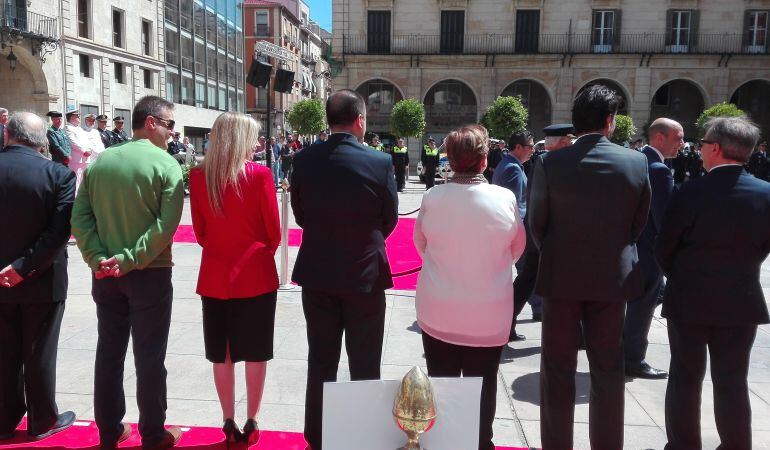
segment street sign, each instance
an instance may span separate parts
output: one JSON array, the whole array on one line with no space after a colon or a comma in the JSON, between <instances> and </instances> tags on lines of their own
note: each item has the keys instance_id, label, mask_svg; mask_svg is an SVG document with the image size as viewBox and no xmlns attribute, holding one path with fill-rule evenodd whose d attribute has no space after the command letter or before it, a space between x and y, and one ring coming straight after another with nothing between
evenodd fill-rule
<instances>
[{"instance_id":1,"label":"street sign","mask_svg":"<svg viewBox=\"0 0 770 450\"><path fill-rule=\"evenodd\" d=\"M286 61L294 61L296 57L294 53L285 48L279 46L265 41L258 41L255 46L255 52L264 54Z\"/></svg>"}]
</instances>

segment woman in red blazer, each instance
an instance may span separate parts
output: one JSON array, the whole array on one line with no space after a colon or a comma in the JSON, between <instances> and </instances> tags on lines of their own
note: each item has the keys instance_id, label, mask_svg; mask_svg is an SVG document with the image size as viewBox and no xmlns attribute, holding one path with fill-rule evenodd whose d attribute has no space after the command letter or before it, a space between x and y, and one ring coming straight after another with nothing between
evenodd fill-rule
<instances>
[{"instance_id":1,"label":"woman in red blazer","mask_svg":"<svg viewBox=\"0 0 770 450\"><path fill-rule=\"evenodd\" d=\"M254 118L238 113L223 113L214 123L205 160L202 165L190 171L191 207L194 231L198 242L203 248L197 291L203 301L203 323L206 358L213 363L215 383L223 413L226 443L247 440L251 446L258 437L257 416L263 392L267 361L273 358L273 336L278 280L274 256L280 241L279 219L276 194L270 169L251 161L259 136L259 128ZM246 361L247 421L242 434L234 420L234 362Z\"/></svg>"}]
</instances>

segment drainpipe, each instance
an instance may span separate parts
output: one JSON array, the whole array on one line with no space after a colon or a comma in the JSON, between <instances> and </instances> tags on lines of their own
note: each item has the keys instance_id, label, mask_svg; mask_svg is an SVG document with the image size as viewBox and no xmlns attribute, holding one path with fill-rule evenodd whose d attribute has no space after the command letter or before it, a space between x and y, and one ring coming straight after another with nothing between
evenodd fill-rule
<instances>
[{"instance_id":1,"label":"drainpipe","mask_svg":"<svg viewBox=\"0 0 770 450\"><path fill-rule=\"evenodd\" d=\"M63 25L64 21L63 10L63 0L59 0L59 23L61 60L62 73L63 105L63 113L67 108L68 101L67 92L67 84L66 61L66 51L64 35L64 29Z\"/></svg>"}]
</instances>

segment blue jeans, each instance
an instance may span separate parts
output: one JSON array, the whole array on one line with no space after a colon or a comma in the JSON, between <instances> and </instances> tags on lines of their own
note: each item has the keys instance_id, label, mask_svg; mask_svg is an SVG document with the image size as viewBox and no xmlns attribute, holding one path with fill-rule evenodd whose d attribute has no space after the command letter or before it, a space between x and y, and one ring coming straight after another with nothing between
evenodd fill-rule
<instances>
[{"instance_id":1,"label":"blue jeans","mask_svg":"<svg viewBox=\"0 0 770 450\"><path fill-rule=\"evenodd\" d=\"M272 168L271 166L273 176L275 183L275 184L279 184L280 182L283 178L283 171L281 170L281 166L280 161L274 160L272 162Z\"/></svg>"}]
</instances>

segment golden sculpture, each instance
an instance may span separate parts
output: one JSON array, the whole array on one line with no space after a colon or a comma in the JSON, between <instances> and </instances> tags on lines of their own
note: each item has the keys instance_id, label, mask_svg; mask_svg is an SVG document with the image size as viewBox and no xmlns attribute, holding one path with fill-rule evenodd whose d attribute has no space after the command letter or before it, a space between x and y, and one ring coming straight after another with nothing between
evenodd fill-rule
<instances>
[{"instance_id":1,"label":"golden sculpture","mask_svg":"<svg viewBox=\"0 0 770 450\"><path fill-rule=\"evenodd\" d=\"M393 416L398 426L406 433L408 440L405 446L397 450L421 450L422 448L419 443L419 435L429 430L435 424L436 406L434 392L430 381L427 376L420 368L415 366L404 376L398 390L393 407Z\"/></svg>"}]
</instances>

